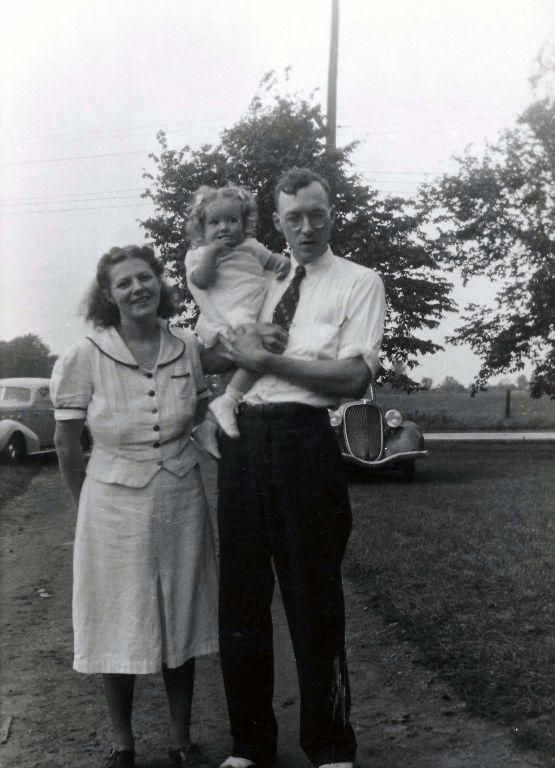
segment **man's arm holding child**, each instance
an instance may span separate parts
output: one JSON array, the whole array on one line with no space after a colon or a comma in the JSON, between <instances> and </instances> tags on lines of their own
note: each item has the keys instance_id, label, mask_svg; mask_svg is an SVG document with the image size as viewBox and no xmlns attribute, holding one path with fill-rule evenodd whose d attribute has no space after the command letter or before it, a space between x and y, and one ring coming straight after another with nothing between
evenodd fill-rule
<instances>
[{"instance_id":1,"label":"man's arm holding child","mask_svg":"<svg viewBox=\"0 0 555 768\"><path fill-rule=\"evenodd\" d=\"M221 350L221 355L232 361L238 366L260 374L270 374L313 391L335 397L359 397L363 395L372 377L372 372L362 356L336 360L310 360L280 355L265 349L255 328L245 327L238 333L231 332L228 338L220 337L218 348Z\"/></svg>"},{"instance_id":2,"label":"man's arm holding child","mask_svg":"<svg viewBox=\"0 0 555 768\"><path fill-rule=\"evenodd\" d=\"M260 374L269 374L312 391L334 397L362 397L373 375L377 375L380 365L378 356L382 341L385 312L385 297L383 283L376 273L366 270L352 286L348 300L349 313L343 322L339 338L338 359L306 359L293 356L276 354L266 345L261 344L253 326L244 326L237 329L224 340L220 335L218 347L224 355L240 367L248 369Z\"/></svg>"}]
</instances>

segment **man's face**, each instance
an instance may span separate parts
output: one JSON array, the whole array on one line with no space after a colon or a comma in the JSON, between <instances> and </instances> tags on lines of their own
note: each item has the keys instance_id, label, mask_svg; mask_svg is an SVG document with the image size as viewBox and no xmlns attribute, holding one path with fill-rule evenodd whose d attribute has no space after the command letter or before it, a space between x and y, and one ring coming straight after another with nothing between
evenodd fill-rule
<instances>
[{"instance_id":1,"label":"man's face","mask_svg":"<svg viewBox=\"0 0 555 768\"><path fill-rule=\"evenodd\" d=\"M277 230L283 233L295 257L300 264L306 264L315 260L325 252L328 246L334 215L325 189L315 180L306 187L297 190L296 194L292 195L281 192L278 199L277 210L273 215L274 224Z\"/></svg>"}]
</instances>

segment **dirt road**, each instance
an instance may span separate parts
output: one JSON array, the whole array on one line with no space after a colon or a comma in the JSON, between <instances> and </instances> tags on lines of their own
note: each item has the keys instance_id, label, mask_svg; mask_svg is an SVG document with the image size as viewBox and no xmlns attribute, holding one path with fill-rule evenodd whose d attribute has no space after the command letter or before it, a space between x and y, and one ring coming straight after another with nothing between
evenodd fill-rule
<instances>
[{"instance_id":1,"label":"dirt road","mask_svg":"<svg viewBox=\"0 0 555 768\"><path fill-rule=\"evenodd\" d=\"M2 550L2 719L13 716L9 740L0 747L0 768L100 768L109 744L109 729L104 710L99 676L79 675L71 670L72 639L70 613L72 539L74 522L69 515L53 458L44 458L41 469L23 495L10 501L0 512ZM348 642L353 693L353 722L359 741L359 768L547 768L547 764L535 755L516 751L507 729L465 716L464 707L443 684L435 682L431 673L415 664L415 655L409 645L396 642L367 605L366 595L359 585L347 583ZM278 768L308 768L308 763L297 745L298 694L292 653L280 600L276 597L274 608L276 632L276 711L281 728ZM218 657L211 656L198 662L192 732L215 765L228 753L228 729ZM139 768L162 768L170 765L165 755L168 741L166 706L160 676L145 676L138 679L135 714ZM205 473L212 501L214 497L214 467L208 464Z\"/></svg>"}]
</instances>

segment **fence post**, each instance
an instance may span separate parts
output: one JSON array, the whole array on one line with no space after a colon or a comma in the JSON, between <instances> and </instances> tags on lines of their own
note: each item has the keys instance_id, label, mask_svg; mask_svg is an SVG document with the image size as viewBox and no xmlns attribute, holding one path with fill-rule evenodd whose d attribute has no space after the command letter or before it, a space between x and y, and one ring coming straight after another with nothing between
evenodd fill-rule
<instances>
[{"instance_id":1,"label":"fence post","mask_svg":"<svg viewBox=\"0 0 555 768\"><path fill-rule=\"evenodd\" d=\"M506 395L505 414L505 418L508 419L510 418L511 404L511 390L507 388Z\"/></svg>"}]
</instances>

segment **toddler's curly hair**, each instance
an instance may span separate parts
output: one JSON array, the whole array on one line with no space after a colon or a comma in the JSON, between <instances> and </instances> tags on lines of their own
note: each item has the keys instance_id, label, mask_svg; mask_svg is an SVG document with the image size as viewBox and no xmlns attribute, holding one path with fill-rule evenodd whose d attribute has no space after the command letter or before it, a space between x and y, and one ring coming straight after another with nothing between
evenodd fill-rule
<instances>
[{"instance_id":1,"label":"toddler's curly hair","mask_svg":"<svg viewBox=\"0 0 555 768\"><path fill-rule=\"evenodd\" d=\"M241 207L244 233L246 238L255 236L257 216L257 208L253 193L244 187L230 183L224 187L214 187L203 185L194 193L192 201L186 210L186 233L193 247L201 246L204 241L204 220L206 208L213 202L219 199L229 199L238 202Z\"/></svg>"}]
</instances>

